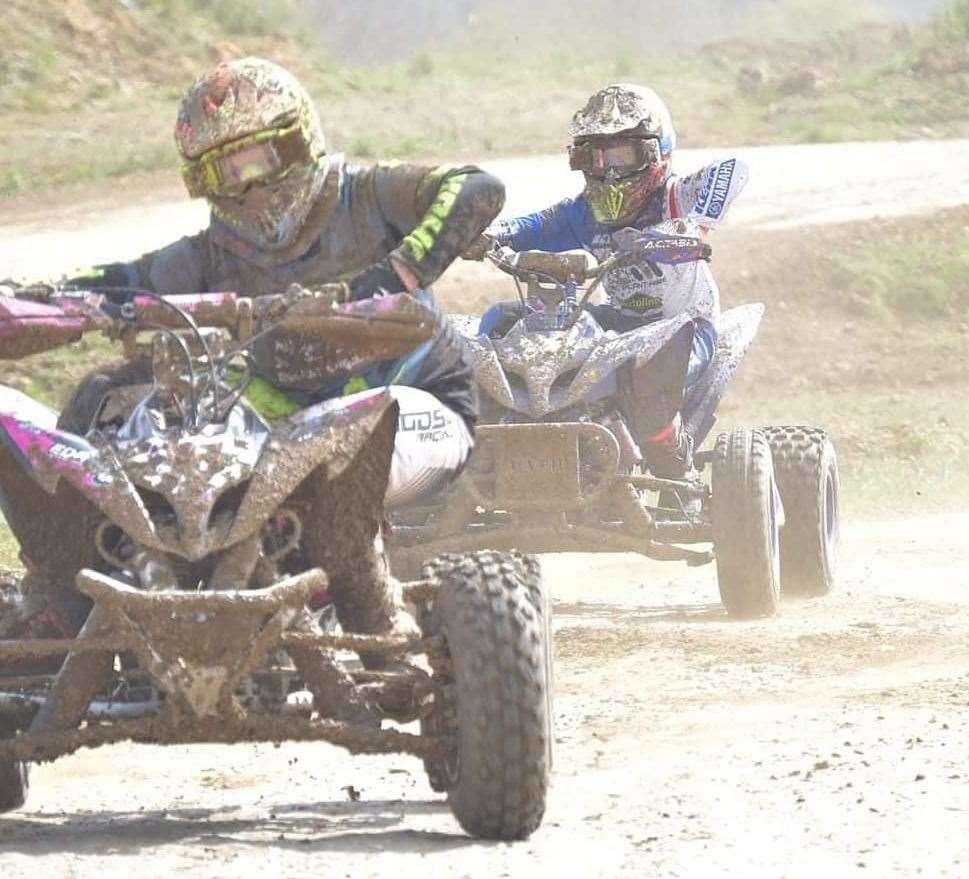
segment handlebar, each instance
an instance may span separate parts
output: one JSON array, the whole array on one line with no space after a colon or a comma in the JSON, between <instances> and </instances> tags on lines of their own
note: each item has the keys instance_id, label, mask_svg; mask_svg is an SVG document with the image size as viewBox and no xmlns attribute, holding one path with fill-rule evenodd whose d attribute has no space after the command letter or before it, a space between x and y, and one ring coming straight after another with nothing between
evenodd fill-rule
<instances>
[{"instance_id":1,"label":"handlebar","mask_svg":"<svg viewBox=\"0 0 969 879\"><path fill-rule=\"evenodd\" d=\"M702 238L686 234L687 225L675 224L675 235L654 229L645 231L629 228L613 232L614 253L597 265L586 252L551 253L540 251L517 251L497 245L485 256L498 268L515 279L523 310L529 307L519 282L523 281L528 284L529 297L535 297L547 303L557 293L559 314L565 316L565 329L572 326L599 285L611 271L622 267L646 264L658 275L662 274L657 265L678 265L689 262L708 261L712 254L711 248ZM582 284L588 284L579 299L577 295Z\"/></svg>"}]
</instances>

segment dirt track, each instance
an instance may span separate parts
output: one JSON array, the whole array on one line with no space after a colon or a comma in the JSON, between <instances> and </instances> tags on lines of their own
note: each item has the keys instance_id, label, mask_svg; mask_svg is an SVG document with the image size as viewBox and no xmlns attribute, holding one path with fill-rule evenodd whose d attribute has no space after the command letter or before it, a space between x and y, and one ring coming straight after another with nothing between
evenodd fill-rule
<instances>
[{"instance_id":1,"label":"dirt track","mask_svg":"<svg viewBox=\"0 0 969 879\"><path fill-rule=\"evenodd\" d=\"M679 150L676 169L686 174L725 152L734 152L749 163L752 173L747 189L731 210L730 227L785 228L924 212L969 203L969 140L931 141L750 147L735 150ZM0 214L0 277L56 277L99 262L130 258L200 229L206 219L204 203L188 201L174 171L168 175L153 175L148 181L115 183L74 196L33 195L10 200ZM581 178L569 171L564 155L489 162L484 165L505 180L508 192L505 215L513 215L540 208L581 188Z\"/></svg>"},{"instance_id":2,"label":"dirt track","mask_svg":"<svg viewBox=\"0 0 969 879\"><path fill-rule=\"evenodd\" d=\"M727 621L718 605L713 569L643 563L629 556L547 558L545 570L556 597L557 698L556 768L546 824L529 842L512 846L475 843L461 836L442 802L429 791L417 762L402 758L352 759L326 746L151 749L130 747L86 753L37 770L29 810L0 819L0 872L4 877L154 875L231 876L267 871L283 876L521 875L540 866L552 875L588 877L694 876L793 877L853 873L864 865L873 876L965 876L969 847L964 831L969 813L969 656L964 645L969 623L969 549L964 542L969 516L850 528L840 589L828 599L787 606L776 620L742 624ZM347 786L361 793L359 803L348 800Z\"/></svg>"}]
</instances>

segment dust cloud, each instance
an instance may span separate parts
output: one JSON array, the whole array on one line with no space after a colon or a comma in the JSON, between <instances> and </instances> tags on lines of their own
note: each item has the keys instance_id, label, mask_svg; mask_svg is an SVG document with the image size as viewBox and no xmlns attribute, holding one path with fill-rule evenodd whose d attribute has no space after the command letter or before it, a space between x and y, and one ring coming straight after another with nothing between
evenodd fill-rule
<instances>
[{"instance_id":1,"label":"dust cloud","mask_svg":"<svg viewBox=\"0 0 969 879\"><path fill-rule=\"evenodd\" d=\"M304 0L303 4L328 48L346 63L368 64L377 60L402 59L421 51L433 51L456 39L501 34L513 41L518 34L533 37L536 33L582 35L584 41L595 43L642 41L642 51L696 48L716 39L760 35L757 30L765 21L814 16L820 28L828 19L835 26L867 18L911 22L927 19L945 0L861 0L849 6L812 0L678 0L674 5L660 0L453 0L398 0L393 4L380 0L360 0L350 5L341 0Z\"/></svg>"}]
</instances>

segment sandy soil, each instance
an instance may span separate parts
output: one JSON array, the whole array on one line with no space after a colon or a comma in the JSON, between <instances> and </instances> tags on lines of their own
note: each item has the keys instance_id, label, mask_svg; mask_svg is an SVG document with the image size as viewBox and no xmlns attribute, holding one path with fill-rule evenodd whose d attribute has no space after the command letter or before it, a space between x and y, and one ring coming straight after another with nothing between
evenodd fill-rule
<instances>
[{"instance_id":1,"label":"sandy soil","mask_svg":"<svg viewBox=\"0 0 969 879\"><path fill-rule=\"evenodd\" d=\"M549 875L593 877L687 876L794 877L856 873L880 876L965 876L969 857L967 760L969 655L964 647L969 624L969 550L964 541L969 515L849 528L839 590L826 599L787 605L777 619L753 623L731 623L719 607L713 568L692 570L621 556L547 557L544 568L556 600L556 767L546 823L529 841L518 845L481 844L462 837L442 801L431 793L415 760L397 757L353 759L327 746L149 748L132 746L81 754L36 770L29 808L0 819L0 872L4 877L153 875L226 876L268 871L277 876L383 876L388 875L519 876L540 866Z\"/></svg>"}]
</instances>

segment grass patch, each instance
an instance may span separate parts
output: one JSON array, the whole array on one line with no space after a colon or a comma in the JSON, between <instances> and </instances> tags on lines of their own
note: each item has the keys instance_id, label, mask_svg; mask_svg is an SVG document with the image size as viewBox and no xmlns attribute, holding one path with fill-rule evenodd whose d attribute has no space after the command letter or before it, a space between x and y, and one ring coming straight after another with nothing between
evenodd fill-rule
<instances>
[{"instance_id":1,"label":"grass patch","mask_svg":"<svg viewBox=\"0 0 969 879\"><path fill-rule=\"evenodd\" d=\"M367 55L344 28L350 18L323 0L312 5L316 19L303 16L307 7L292 0L149 0L136 4L91 0L66 5L10 0L0 32L5 51L0 61L0 197L79 180L100 180L139 170L175 166L171 129L175 106L184 88L217 59L250 53L271 57L295 71L318 101L331 148L362 158L455 159L560 151L566 141L568 120L594 89L616 79L647 82L669 98L683 145L719 146L736 144L969 135L963 60L968 0L953 2L933 25L905 27L880 20L871 2L846 6L830 0L766 0L744 15L718 5L717 32L728 36L703 46L696 30L655 15L653 4L610 0L591 6L575 0L538 0L526 9L512 0L477 0L473 20L451 16L451 30L424 38L417 23L412 38ZM370 42L389 39L371 27ZM619 32L605 23L622 20ZM327 44L330 32L345 35Z\"/></svg>"},{"instance_id":2,"label":"grass patch","mask_svg":"<svg viewBox=\"0 0 969 879\"><path fill-rule=\"evenodd\" d=\"M962 226L942 238L935 229L923 229L903 241L882 242L868 245L846 265L852 277L851 292L871 316L884 320L969 319L969 226Z\"/></svg>"},{"instance_id":3,"label":"grass patch","mask_svg":"<svg viewBox=\"0 0 969 879\"><path fill-rule=\"evenodd\" d=\"M934 21L934 30L939 40L949 43L964 43L969 40L969 0L950 0L942 9L937 12Z\"/></svg>"}]
</instances>

